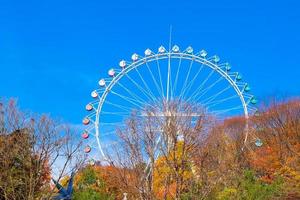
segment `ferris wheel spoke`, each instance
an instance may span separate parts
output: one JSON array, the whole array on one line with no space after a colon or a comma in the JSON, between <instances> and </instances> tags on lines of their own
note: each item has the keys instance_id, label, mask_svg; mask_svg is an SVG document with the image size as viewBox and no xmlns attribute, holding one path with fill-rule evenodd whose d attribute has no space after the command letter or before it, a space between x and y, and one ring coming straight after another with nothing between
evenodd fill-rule
<instances>
[{"instance_id":1,"label":"ferris wheel spoke","mask_svg":"<svg viewBox=\"0 0 300 200\"><path fill-rule=\"evenodd\" d=\"M213 69L206 78L207 79L204 79L197 90L195 90L187 100L188 103L191 99L193 99L195 95L195 94L199 93L201 91L205 84L213 74L214 73Z\"/></svg>"},{"instance_id":2,"label":"ferris wheel spoke","mask_svg":"<svg viewBox=\"0 0 300 200\"><path fill-rule=\"evenodd\" d=\"M209 86L204 90L203 90L197 94L194 98L196 98L196 101L199 101L201 98L203 96L212 88L218 83L222 80L224 79L221 77L220 78ZM199 95L201 96L198 96Z\"/></svg>"},{"instance_id":3,"label":"ferris wheel spoke","mask_svg":"<svg viewBox=\"0 0 300 200\"><path fill-rule=\"evenodd\" d=\"M86 116L89 118L94 118L92 117L96 116L96 112L92 112L92 113Z\"/></svg>"},{"instance_id":4,"label":"ferris wheel spoke","mask_svg":"<svg viewBox=\"0 0 300 200\"><path fill-rule=\"evenodd\" d=\"M148 85L141 74L140 73L137 68L135 68L136 72L137 72L139 77L142 81L144 85L147 90L148 92L149 90L149 94L154 98L152 99L156 99L155 96L152 91L149 87ZM151 74L150 72L152 79L153 79L155 80L151 71L150 70ZM155 83L156 87L158 87L156 81ZM147 67L149 70L148 66L148 63L146 62ZM158 92L160 92L159 89Z\"/></svg>"},{"instance_id":5,"label":"ferris wheel spoke","mask_svg":"<svg viewBox=\"0 0 300 200\"><path fill-rule=\"evenodd\" d=\"M142 103L144 102L141 102L135 99L125 96L113 91L111 91L111 93L116 95L125 100L133 105L137 106L138 108L142 109L144 104Z\"/></svg>"},{"instance_id":6,"label":"ferris wheel spoke","mask_svg":"<svg viewBox=\"0 0 300 200\"><path fill-rule=\"evenodd\" d=\"M159 87L159 86L153 74L152 70L151 70L149 65L147 61L146 64L146 66L150 74L153 81L158 92L161 96L163 96L162 92L162 88L160 88ZM162 87L162 83L161 82L161 87Z\"/></svg>"},{"instance_id":7,"label":"ferris wheel spoke","mask_svg":"<svg viewBox=\"0 0 300 200\"><path fill-rule=\"evenodd\" d=\"M143 89L137 82L136 84L136 80L135 82L131 77L126 74L125 74L130 81L145 95L149 100L155 102L156 100L157 99L153 96L151 96L151 94Z\"/></svg>"},{"instance_id":8,"label":"ferris wheel spoke","mask_svg":"<svg viewBox=\"0 0 300 200\"><path fill-rule=\"evenodd\" d=\"M220 100L218 100L208 103L210 104L205 104L202 106L208 106L206 107L211 108L215 106L225 102L232 99L237 98L239 97L235 95L232 95L232 96L224 98Z\"/></svg>"},{"instance_id":9,"label":"ferris wheel spoke","mask_svg":"<svg viewBox=\"0 0 300 200\"><path fill-rule=\"evenodd\" d=\"M112 153L116 153L115 148L119 149L118 150L117 154L118 153L122 153L123 150L120 147L122 143L121 141L109 141L111 142L103 143L105 144L101 147L104 149L105 149L105 154L110 155ZM111 157L110 159L112 159ZM110 151L112 152L109 152Z\"/></svg>"},{"instance_id":10,"label":"ferris wheel spoke","mask_svg":"<svg viewBox=\"0 0 300 200\"><path fill-rule=\"evenodd\" d=\"M231 88L230 84L229 86L228 86L216 94L202 101L204 105L207 104L208 104L214 100L220 95L227 91L227 90Z\"/></svg>"},{"instance_id":11,"label":"ferris wheel spoke","mask_svg":"<svg viewBox=\"0 0 300 200\"><path fill-rule=\"evenodd\" d=\"M104 136L117 136L118 132L117 134L118 129L122 129L126 128L126 125L124 124L118 124L118 128L114 127L116 126L105 125L107 126L102 126L100 132L101 135Z\"/></svg>"},{"instance_id":12,"label":"ferris wheel spoke","mask_svg":"<svg viewBox=\"0 0 300 200\"><path fill-rule=\"evenodd\" d=\"M180 96L183 95L183 91L185 90L187 84L190 74L194 61L193 59L190 63L188 72L185 79L184 83L180 91Z\"/></svg>"},{"instance_id":13,"label":"ferris wheel spoke","mask_svg":"<svg viewBox=\"0 0 300 200\"><path fill-rule=\"evenodd\" d=\"M122 84L120 83L116 83L119 85L129 94L134 98L139 100L141 102L145 102L145 104L150 105L147 103L146 102L146 101L133 92L131 91Z\"/></svg>"},{"instance_id":14,"label":"ferris wheel spoke","mask_svg":"<svg viewBox=\"0 0 300 200\"><path fill-rule=\"evenodd\" d=\"M116 123L120 123L120 121L114 122L107 122L101 121L101 124L104 126L109 126L116 125Z\"/></svg>"},{"instance_id":15,"label":"ferris wheel spoke","mask_svg":"<svg viewBox=\"0 0 300 200\"><path fill-rule=\"evenodd\" d=\"M105 133L100 133L100 137L114 136L116 136L117 132L116 134L116 130L112 130L114 131L101 131Z\"/></svg>"},{"instance_id":16,"label":"ferris wheel spoke","mask_svg":"<svg viewBox=\"0 0 300 200\"><path fill-rule=\"evenodd\" d=\"M175 92L177 85L179 73L181 66L182 61L182 57L180 57L179 62L177 69L175 80L174 82L173 93L177 92L176 91Z\"/></svg>"},{"instance_id":17,"label":"ferris wheel spoke","mask_svg":"<svg viewBox=\"0 0 300 200\"><path fill-rule=\"evenodd\" d=\"M185 98L185 94L188 94L195 81L199 75L202 70L204 66L202 63L201 65L197 72L193 78L184 90L181 95L182 97L183 100Z\"/></svg>"},{"instance_id":18,"label":"ferris wheel spoke","mask_svg":"<svg viewBox=\"0 0 300 200\"><path fill-rule=\"evenodd\" d=\"M86 131L90 133L94 132L92 131L96 129L95 128L94 126L87 126L89 127L85 128L85 132Z\"/></svg>"},{"instance_id":19,"label":"ferris wheel spoke","mask_svg":"<svg viewBox=\"0 0 300 200\"><path fill-rule=\"evenodd\" d=\"M256 109L258 108L254 107L248 105L248 110L252 112L253 113L254 113L258 110Z\"/></svg>"},{"instance_id":20,"label":"ferris wheel spoke","mask_svg":"<svg viewBox=\"0 0 300 200\"><path fill-rule=\"evenodd\" d=\"M212 114L219 115L224 114L224 113L239 109L243 108L242 107L241 105L238 106L226 109L219 110L211 111Z\"/></svg>"},{"instance_id":21,"label":"ferris wheel spoke","mask_svg":"<svg viewBox=\"0 0 300 200\"><path fill-rule=\"evenodd\" d=\"M192 100L199 101L202 96L203 96L212 88L219 82L222 80L222 77L220 78L216 81L212 83L212 84L208 86L204 89L204 85L206 84L202 85L202 86L190 99ZM205 83L208 81L206 79Z\"/></svg>"},{"instance_id":22,"label":"ferris wheel spoke","mask_svg":"<svg viewBox=\"0 0 300 200\"><path fill-rule=\"evenodd\" d=\"M164 89L162 81L162 77L160 67L159 61L157 55L156 58L156 63L159 76L160 82L161 91L161 95L164 99Z\"/></svg>"},{"instance_id":23,"label":"ferris wheel spoke","mask_svg":"<svg viewBox=\"0 0 300 200\"><path fill-rule=\"evenodd\" d=\"M129 112L129 113L133 111L127 108L129 107L123 106L122 106L118 104L113 103L107 100L106 99L106 104L113 106L122 110L125 111Z\"/></svg>"},{"instance_id":24,"label":"ferris wheel spoke","mask_svg":"<svg viewBox=\"0 0 300 200\"><path fill-rule=\"evenodd\" d=\"M167 76L167 80L166 91L166 99L168 102L169 98L170 82L170 78L171 64L171 54L170 49L171 47L169 43L169 47L168 60Z\"/></svg>"},{"instance_id":25,"label":"ferris wheel spoke","mask_svg":"<svg viewBox=\"0 0 300 200\"><path fill-rule=\"evenodd\" d=\"M114 115L125 116L129 116L128 115L127 111L126 113L124 112L113 112L105 111L101 111L102 114L109 115L107 114Z\"/></svg>"},{"instance_id":26,"label":"ferris wheel spoke","mask_svg":"<svg viewBox=\"0 0 300 200\"><path fill-rule=\"evenodd\" d=\"M129 113L113 112L107 112L103 111L105 112L101 112L101 114L106 116L107 118L110 117L112 119L123 119L121 120L127 119L131 116L130 115Z\"/></svg>"}]
</instances>

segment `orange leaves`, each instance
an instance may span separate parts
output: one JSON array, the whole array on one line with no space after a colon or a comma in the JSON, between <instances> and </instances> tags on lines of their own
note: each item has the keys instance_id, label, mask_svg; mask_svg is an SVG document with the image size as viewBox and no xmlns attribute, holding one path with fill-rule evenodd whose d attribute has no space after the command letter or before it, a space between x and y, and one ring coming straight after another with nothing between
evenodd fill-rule
<instances>
[{"instance_id":1,"label":"orange leaves","mask_svg":"<svg viewBox=\"0 0 300 200\"><path fill-rule=\"evenodd\" d=\"M262 181L270 183L274 180L274 173L281 168L281 166L277 151L268 146L263 146L253 151L255 152L250 152L250 159L249 157L251 167L256 170L261 177Z\"/></svg>"},{"instance_id":2,"label":"orange leaves","mask_svg":"<svg viewBox=\"0 0 300 200\"><path fill-rule=\"evenodd\" d=\"M254 152L250 152L250 158L251 162L250 162L253 167L259 171L273 172L281 167L280 161L278 157L278 152L275 151L275 150L268 146L264 146L263 147L256 149Z\"/></svg>"}]
</instances>

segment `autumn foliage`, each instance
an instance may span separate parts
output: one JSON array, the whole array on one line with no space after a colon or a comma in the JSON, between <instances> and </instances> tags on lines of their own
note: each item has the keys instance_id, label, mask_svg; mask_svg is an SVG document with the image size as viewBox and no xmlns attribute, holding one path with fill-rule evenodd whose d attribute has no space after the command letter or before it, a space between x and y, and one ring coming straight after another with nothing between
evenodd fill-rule
<instances>
[{"instance_id":1,"label":"autumn foliage","mask_svg":"<svg viewBox=\"0 0 300 200\"><path fill-rule=\"evenodd\" d=\"M261 106L258 113L250 117L248 124L248 129L245 129L246 120L241 117L231 118L221 122L192 106L184 105L186 116L197 111L201 114L191 123L191 118L170 115L166 121L160 121L154 118L156 110L149 110L150 115L143 120L134 114L127 120L126 129L118 130L118 134L123 141L123 147L113 149L114 155L103 163L96 161L95 165L88 164L83 166L78 163L74 166L69 165L70 160L66 160L66 167L60 170L59 178L64 176L67 168L77 171L74 182L74 200L123 199L124 193L128 193L127 199L162 200L181 199L185 200L212 199L252 200L261 199L300 199L300 99L279 102L274 100ZM80 145L73 146L70 142L70 137L61 137L59 133L55 132L57 128L49 118L42 116L35 120L27 120L20 114L13 101L1 107L0 122L0 200L35 199L51 199L52 193L56 191L52 189L50 180L57 156L66 155L65 159L73 158ZM160 130L165 134L159 141L157 131L152 130ZM262 147L255 144L257 139L261 139ZM59 180L65 185L68 177ZM175 103L170 109L177 110ZM159 147L160 155L154 154ZM249 136L245 142L246 132Z\"/></svg>"},{"instance_id":2,"label":"autumn foliage","mask_svg":"<svg viewBox=\"0 0 300 200\"><path fill-rule=\"evenodd\" d=\"M152 172L148 178L144 180L140 178L145 168L145 163L119 167L115 165L101 166L94 166L95 171L99 170L99 176L106 184L106 192L114 196L118 199L122 199L122 193L127 192L132 199L168 199L300 199L300 193L300 100L292 100L285 102L278 102L274 101L268 105L262 106L259 113L249 119L248 139L245 144L245 118L238 117L229 119L221 123L214 123L208 134L203 135L200 122L196 133L205 136L198 140L193 139L179 140L173 140L171 150L164 152L155 160ZM254 141L258 138L264 143L261 147L256 146ZM142 191L138 190L144 183L147 190L142 190L146 196L141 196ZM191 129L186 129L186 133L192 138ZM128 141L133 141L129 138L130 132L126 132ZM127 153L133 157L130 153L137 148ZM135 147L129 142L129 146ZM135 137L137 142L139 137Z\"/></svg>"},{"instance_id":3,"label":"autumn foliage","mask_svg":"<svg viewBox=\"0 0 300 200\"><path fill-rule=\"evenodd\" d=\"M256 149L248 155L251 162L251 165L258 173L264 181L269 183L273 181L276 176L282 177L285 181L285 192L290 194L290 192L299 194L300 190L300 183L299 185L300 177L300 101L296 99L297 100L291 100L287 102L279 102L274 101L268 106L263 107L261 114L253 118L253 122L255 125L255 134L261 138L265 144L263 147Z\"/></svg>"}]
</instances>

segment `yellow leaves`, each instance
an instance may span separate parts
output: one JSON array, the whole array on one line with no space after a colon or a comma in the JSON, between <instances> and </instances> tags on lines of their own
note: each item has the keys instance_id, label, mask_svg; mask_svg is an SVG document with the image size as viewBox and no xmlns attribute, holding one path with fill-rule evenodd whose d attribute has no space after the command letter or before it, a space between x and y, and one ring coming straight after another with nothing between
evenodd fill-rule
<instances>
[{"instance_id":1,"label":"yellow leaves","mask_svg":"<svg viewBox=\"0 0 300 200\"><path fill-rule=\"evenodd\" d=\"M191 158L189 158L184 145L182 141L177 143L173 151L170 151L167 156L162 156L158 158L155 164L153 175L153 188L156 195L158 199L163 199L164 195L169 199L174 199L177 190L183 190L188 187L187 182L195 176L192 169L193 164Z\"/></svg>"},{"instance_id":2,"label":"yellow leaves","mask_svg":"<svg viewBox=\"0 0 300 200\"><path fill-rule=\"evenodd\" d=\"M299 194L300 196L300 171L291 167L287 166L283 166L279 171L278 169L277 175L284 179L284 186L283 188L286 193L291 193L289 192L295 193L295 192Z\"/></svg>"},{"instance_id":3,"label":"yellow leaves","mask_svg":"<svg viewBox=\"0 0 300 200\"><path fill-rule=\"evenodd\" d=\"M70 178L69 176L63 176L65 177L61 178L60 183L62 186L66 186L67 185Z\"/></svg>"},{"instance_id":4,"label":"yellow leaves","mask_svg":"<svg viewBox=\"0 0 300 200\"><path fill-rule=\"evenodd\" d=\"M207 174L208 177L212 177L216 175L216 171L209 171Z\"/></svg>"},{"instance_id":5,"label":"yellow leaves","mask_svg":"<svg viewBox=\"0 0 300 200\"><path fill-rule=\"evenodd\" d=\"M238 189L232 188L225 188L224 190L220 192L217 196L217 200L224 200L231 199L235 199L235 197L238 191L236 190Z\"/></svg>"},{"instance_id":6,"label":"yellow leaves","mask_svg":"<svg viewBox=\"0 0 300 200\"><path fill-rule=\"evenodd\" d=\"M300 185L300 172L290 167L286 166L282 167L278 172L278 174L287 179L290 181L294 181L299 183Z\"/></svg>"}]
</instances>

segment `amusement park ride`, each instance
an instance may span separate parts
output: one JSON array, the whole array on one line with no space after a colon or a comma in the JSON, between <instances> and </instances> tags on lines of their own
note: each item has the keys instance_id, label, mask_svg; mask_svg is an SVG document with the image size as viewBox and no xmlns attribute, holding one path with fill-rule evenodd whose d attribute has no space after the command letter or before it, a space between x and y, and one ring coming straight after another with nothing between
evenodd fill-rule
<instances>
[{"instance_id":1,"label":"amusement park ride","mask_svg":"<svg viewBox=\"0 0 300 200\"><path fill-rule=\"evenodd\" d=\"M124 127L124 121L129 117L133 110L139 112L140 116L144 116L146 106L154 106L160 110L159 114L154 115L167 118L170 111L163 110L163 105L168 105L168 103L177 100L189 103L193 105L200 105L209 113L215 116L220 120L225 120L237 116L242 117L246 120L244 135L244 148L250 144L254 144L258 147L262 146L262 141L254 135L250 134L247 121L251 115L257 114L257 110L255 107L257 100L250 92L251 89L249 84L243 81L242 75L237 72L233 72L230 64L222 61L217 55L209 56L206 50L196 51L190 46L183 50L176 45L172 46L169 43L169 49L161 46L155 51L150 49L146 49L143 56L136 53L132 54L131 60L121 60L118 67L108 69L108 78L102 78L98 81L99 86L96 90L92 91L91 95L94 100L86 105L86 110L90 113L82 120L86 128L81 137L89 142L84 151L91 154L92 160L95 159L106 162L111 156L112 152L110 145L118 145L120 138L116 132L116 128ZM155 143L161 143L160 137L158 137ZM197 112L192 114L197 116Z\"/></svg>"}]
</instances>

